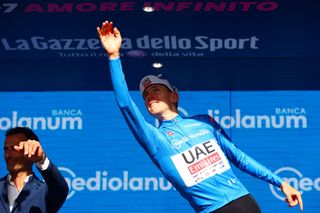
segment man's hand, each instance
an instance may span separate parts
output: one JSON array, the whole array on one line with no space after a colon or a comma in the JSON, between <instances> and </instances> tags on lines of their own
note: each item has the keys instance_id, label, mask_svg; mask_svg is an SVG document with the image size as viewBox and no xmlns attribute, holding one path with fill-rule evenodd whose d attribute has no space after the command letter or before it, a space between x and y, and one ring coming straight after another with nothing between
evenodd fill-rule
<instances>
[{"instance_id":1,"label":"man's hand","mask_svg":"<svg viewBox=\"0 0 320 213\"><path fill-rule=\"evenodd\" d=\"M301 193L294 188L290 186L287 182L283 182L280 188L281 188L282 192L285 194L287 198L285 200L289 205L289 207L291 207L295 206L299 204L300 206L300 210L303 211L303 203L301 195Z\"/></svg>"},{"instance_id":2,"label":"man's hand","mask_svg":"<svg viewBox=\"0 0 320 213\"><path fill-rule=\"evenodd\" d=\"M21 141L19 144L19 145L14 146L14 149L19 152L21 152L21 153L32 161L34 162L38 162L44 159L45 155L43 150L39 142L35 140L28 140L26 141Z\"/></svg>"},{"instance_id":3,"label":"man's hand","mask_svg":"<svg viewBox=\"0 0 320 213\"><path fill-rule=\"evenodd\" d=\"M113 27L113 23L112 22L104 21L101 28L101 30L98 26L97 29L98 34L103 46L107 52L109 56L110 59L119 57L119 55L122 39L120 32L116 27Z\"/></svg>"}]
</instances>

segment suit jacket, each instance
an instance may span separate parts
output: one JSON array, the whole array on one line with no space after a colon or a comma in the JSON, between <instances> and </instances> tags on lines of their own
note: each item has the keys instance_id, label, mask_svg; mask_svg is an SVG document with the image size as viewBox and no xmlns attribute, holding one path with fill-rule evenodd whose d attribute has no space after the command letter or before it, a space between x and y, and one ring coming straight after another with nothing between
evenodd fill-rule
<instances>
[{"instance_id":1,"label":"suit jacket","mask_svg":"<svg viewBox=\"0 0 320 213\"><path fill-rule=\"evenodd\" d=\"M46 182L42 181L37 177L33 173L33 177L27 182L17 198L13 207L12 213L53 213L57 212L61 207L66 199L68 194L68 186L64 178L61 174L57 167L50 161L49 167L43 171L39 170L39 171ZM7 176L0 178L0 213L10 213L8 198L7 187Z\"/></svg>"}]
</instances>

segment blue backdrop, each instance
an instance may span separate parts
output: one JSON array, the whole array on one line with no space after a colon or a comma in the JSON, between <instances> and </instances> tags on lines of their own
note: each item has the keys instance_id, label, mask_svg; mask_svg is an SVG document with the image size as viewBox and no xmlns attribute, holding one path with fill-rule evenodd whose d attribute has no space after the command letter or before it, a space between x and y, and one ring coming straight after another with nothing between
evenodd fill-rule
<instances>
[{"instance_id":1,"label":"blue backdrop","mask_svg":"<svg viewBox=\"0 0 320 213\"><path fill-rule=\"evenodd\" d=\"M5 130L18 125L27 125L34 129L39 136L46 153L60 169L68 182L70 187L69 196L61 212L66 213L77 212L81 213L130 212L193 212L188 204L161 175L135 140L116 105L113 92L2 92L0 96L2 103L0 107L0 119L1 141L3 141ZM191 115L207 113L213 116L227 131L237 145L244 151L282 177L302 192L305 206L305 213L318 212L319 208L320 190L319 148L320 132L319 122L320 118L320 93L315 91L306 92L296 91L262 92L205 92L181 91L180 96L180 113L184 115ZM235 169L238 176L261 205L263 212L299 212L298 208L289 209L283 199L282 193L277 189L264 182L254 178ZM156 121L145 111L143 102L138 91L131 91L132 96L150 123L157 125ZM6 175L5 163L2 156L0 163L1 175ZM1 148L0 155L4 155Z\"/></svg>"}]
</instances>

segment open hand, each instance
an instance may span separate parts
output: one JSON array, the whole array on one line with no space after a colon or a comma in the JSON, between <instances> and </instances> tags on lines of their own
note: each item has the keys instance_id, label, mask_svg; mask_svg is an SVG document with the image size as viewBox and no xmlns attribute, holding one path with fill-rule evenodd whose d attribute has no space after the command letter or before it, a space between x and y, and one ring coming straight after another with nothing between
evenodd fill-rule
<instances>
[{"instance_id":1,"label":"open hand","mask_svg":"<svg viewBox=\"0 0 320 213\"><path fill-rule=\"evenodd\" d=\"M115 58L119 57L119 55L122 39L120 32L116 27L113 27L113 22L111 22L105 21L105 23L104 21L100 30L100 27L97 27L97 30L98 34L103 46L107 52L109 56L109 58Z\"/></svg>"}]
</instances>

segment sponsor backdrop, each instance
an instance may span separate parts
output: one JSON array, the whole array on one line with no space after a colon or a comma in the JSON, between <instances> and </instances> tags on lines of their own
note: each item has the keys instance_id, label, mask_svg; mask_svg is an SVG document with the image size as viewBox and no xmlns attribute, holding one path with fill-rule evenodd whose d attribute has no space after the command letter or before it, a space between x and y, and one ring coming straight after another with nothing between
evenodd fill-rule
<instances>
[{"instance_id":1,"label":"sponsor backdrop","mask_svg":"<svg viewBox=\"0 0 320 213\"><path fill-rule=\"evenodd\" d=\"M217 89L221 90L238 89L252 90L261 89L320 89L317 79L319 75L319 56L320 42L319 13L320 1L316 0L245 0L233 1L229 0L191 1L118 0L114 1L102 0L87 1L83 0L70 0L66 1L52 0L1 0L0 5L0 59L2 74L0 90L42 90L112 90L111 85L105 83L109 76L105 74L106 55L98 39L96 28L106 19L114 21L123 34L122 57L127 73L129 85L134 91L138 89L137 83L146 73L155 72L150 64L160 61L164 65L161 72L165 73L169 79L175 79L177 86L180 90L208 90ZM153 6L154 12L147 13L141 9L146 6Z\"/></svg>"},{"instance_id":2,"label":"sponsor backdrop","mask_svg":"<svg viewBox=\"0 0 320 213\"><path fill-rule=\"evenodd\" d=\"M0 97L3 103L0 107L0 125L1 141L3 141L5 130L15 126L25 125L33 128L38 135L47 154L59 167L66 179L70 187L69 196L61 212L66 213L77 212L81 213L130 212L193 212L188 204L161 175L135 140L116 105L112 91L100 92L1 92ZM273 92L202 92L182 91L181 94L180 113L187 116L208 113L220 123L240 148L278 174L297 188L303 193L305 212L319 212L320 187L319 150L320 133L319 124L320 92L291 91ZM289 209L283 199L282 193L277 189L264 182L254 178L235 169L239 177L261 205L263 212L299 212L298 208ZM138 91L132 91L131 94L144 115L149 122L157 125L156 121L148 114ZM2 156L0 163L1 176L6 174L5 164ZM0 155L4 156L1 148Z\"/></svg>"}]
</instances>

